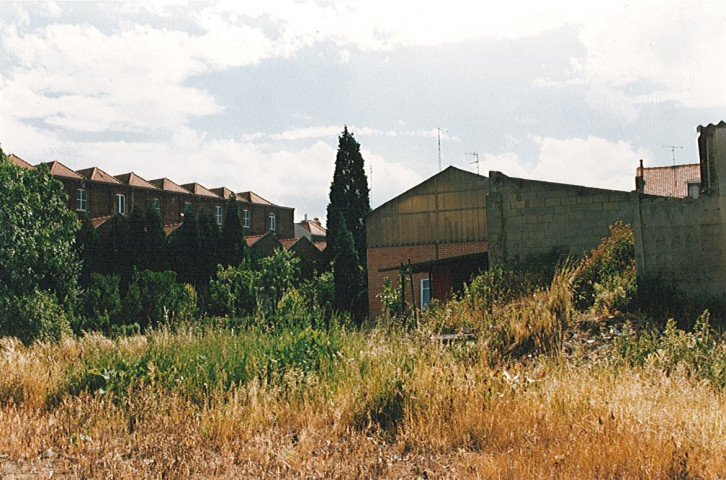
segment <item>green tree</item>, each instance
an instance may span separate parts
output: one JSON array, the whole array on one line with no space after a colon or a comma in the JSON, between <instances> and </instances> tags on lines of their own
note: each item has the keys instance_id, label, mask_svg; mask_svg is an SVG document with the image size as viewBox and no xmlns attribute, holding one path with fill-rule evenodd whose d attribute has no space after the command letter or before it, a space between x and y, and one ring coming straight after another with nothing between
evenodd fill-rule
<instances>
[{"instance_id":1,"label":"green tree","mask_svg":"<svg viewBox=\"0 0 726 480\"><path fill-rule=\"evenodd\" d=\"M24 169L13 164L0 148L0 335L15 335L25 341L30 341L36 338L58 338L60 332L68 328L66 314L75 302L77 282L81 267L75 247L75 235L78 228L77 216L66 207L67 197L63 191L62 184L51 175L47 167L42 165L33 169Z\"/></svg>"},{"instance_id":2,"label":"green tree","mask_svg":"<svg viewBox=\"0 0 726 480\"><path fill-rule=\"evenodd\" d=\"M145 226L146 234L145 251L146 263L149 269L156 271L162 270L164 266L164 259L166 239L166 235L162 219L159 211L155 208L148 208L145 214Z\"/></svg>"},{"instance_id":3,"label":"green tree","mask_svg":"<svg viewBox=\"0 0 726 480\"><path fill-rule=\"evenodd\" d=\"M224 221L220 235L219 256L218 263L224 266L236 266L240 264L245 257L246 251L246 246L243 227L240 219L238 206L234 196L230 196L227 203Z\"/></svg>"},{"instance_id":4,"label":"green tree","mask_svg":"<svg viewBox=\"0 0 726 480\"><path fill-rule=\"evenodd\" d=\"M364 216L370 211L369 188L359 144L345 126L340 137L333 179L330 190L329 203L327 209L327 240L333 258L341 256L338 261L339 266L335 281L336 285L336 295L348 295L350 298L339 298L334 302L338 306L349 305L354 316L360 319L367 314L367 284L351 278L344 281L342 275L361 276L358 272L362 268L362 275L365 279L367 262L366 239ZM357 267L344 274L342 264L351 265L355 259ZM348 233L350 233L355 256L350 255ZM354 290L349 287L354 283L360 283L360 290ZM339 281L344 282L338 286Z\"/></svg>"},{"instance_id":5,"label":"green tree","mask_svg":"<svg viewBox=\"0 0 726 480\"><path fill-rule=\"evenodd\" d=\"M340 219L340 223L343 234L338 240L333 252L334 305L337 310L352 312L359 323L362 319L362 314L366 311L364 301L367 305L367 296L360 295L362 291L366 291L366 277L354 245L353 235L345 226L345 220Z\"/></svg>"},{"instance_id":6,"label":"green tree","mask_svg":"<svg viewBox=\"0 0 726 480\"><path fill-rule=\"evenodd\" d=\"M75 243L77 254L82 262L82 268L79 280L80 284L84 287L89 284L91 274L99 271L100 252L99 251L100 246L98 233L93 225L88 212L84 212L80 219L80 226L76 233L76 239Z\"/></svg>"},{"instance_id":7,"label":"green tree","mask_svg":"<svg viewBox=\"0 0 726 480\"><path fill-rule=\"evenodd\" d=\"M126 244L125 263L130 266L135 266L140 270L147 269L145 253L146 247L146 227L143 210L138 204L134 205L128 218L127 226L128 224Z\"/></svg>"}]
</instances>

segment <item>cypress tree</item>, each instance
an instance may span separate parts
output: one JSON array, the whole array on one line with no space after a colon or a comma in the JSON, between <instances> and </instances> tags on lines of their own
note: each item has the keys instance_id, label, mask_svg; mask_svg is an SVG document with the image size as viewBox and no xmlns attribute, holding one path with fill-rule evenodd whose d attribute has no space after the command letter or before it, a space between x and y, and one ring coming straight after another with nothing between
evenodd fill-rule
<instances>
[{"instance_id":1,"label":"cypress tree","mask_svg":"<svg viewBox=\"0 0 726 480\"><path fill-rule=\"evenodd\" d=\"M245 256L246 243L244 237L244 231L239 214L238 206L234 196L232 194L227 202L225 216L220 236L219 255L219 263L225 266L237 266L241 263Z\"/></svg>"},{"instance_id":2,"label":"cypress tree","mask_svg":"<svg viewBox=\"0 0 726 480\"><path fill-rule=\"evenodd\" d=\"M131 266L136 266L138 270L143 270L147 268L145 264L146 234L144 215L143 211L139 205L134 205L128 219L128 224L126 248L126 262Z\"/></svg>"},{"instance_id":3,"label":"cypress tree","mask_svg":"<svg viewBox=\"0 0 726 480\"><path fill-rule=\"evenodd\" d=\"M160 213L156 208L148 208L146 212L144 221L146 233L145 250L144 254L146 258L145 262L148 268L155 271L159 271L164 269L164 250L166 235Z\"/></svg>"},{"instance_id":4,"label":"cypress tree","mask_svg":"<svg viewBox=\"0 0 726 480\"><path fill-rule=\"evenodd\" d=\"M358 267L361 272L359 276L366 278L367 255L366 246L366 234L363 218L370 210L369 188L359 144L345 126L340 136L333 179L330 190L330 201L327 208L327 241L333 256L337 257L347 250L348 234L352 237L352 242ZM337 285L338 280L343 278L336 278L336 291L338 295L348 295L352 297L336 300L337 305L349 305L354 316L360 319L367 314L367 282L359 282L359 290L351 291L344 285ZM348 264L349 258L344 262L339 258L339 265Z\"/></svg>"}]
</instances>

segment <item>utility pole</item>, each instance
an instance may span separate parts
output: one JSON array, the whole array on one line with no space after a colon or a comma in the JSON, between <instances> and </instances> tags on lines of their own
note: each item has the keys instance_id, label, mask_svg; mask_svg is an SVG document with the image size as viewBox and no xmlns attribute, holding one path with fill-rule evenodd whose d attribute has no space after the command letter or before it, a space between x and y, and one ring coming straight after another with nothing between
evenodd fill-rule
<instances>
[{"instance_id":1,"label":"utility pole","mask_svg":"<svg viewBox=\"0 0 726 480\"><path fill-rule=\"evenodd\" d=\"M477 175L479 175L479 156L478 152L466 152L465 155L471 155L475 157L475 160L469 163L472 164L476 164L476 167Z\"/></svg>"}]
</instances>

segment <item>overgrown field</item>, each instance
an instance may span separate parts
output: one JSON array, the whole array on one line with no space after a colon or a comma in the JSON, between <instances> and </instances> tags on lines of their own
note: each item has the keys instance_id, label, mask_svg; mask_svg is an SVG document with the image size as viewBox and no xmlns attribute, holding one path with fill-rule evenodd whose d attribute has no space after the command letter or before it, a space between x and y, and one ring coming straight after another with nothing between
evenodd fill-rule
<instances>
[{"instance_id":1,"label":"overgrown field","mask_svg":"<svg viewBox=\"0 0 726 480\"><path fill-rule=\"evenodd\" d=\"M642 305L626 314L617 310L636 304L633 273L612 254L617 241L577 264L566 262L552 275L494 270L474 280L462 295L445 304L433 305L421 315L387 317L368 329L353 328L340 319L297 327L288 321L285 328L221 318L151 330L142 335L109 337L96 334L28 345L11 338L0 339L0 478L630 478L718 478L726 476L726 341L712 326L709 313L666 323L645 315Z\"/></svg>"}]
</instances>

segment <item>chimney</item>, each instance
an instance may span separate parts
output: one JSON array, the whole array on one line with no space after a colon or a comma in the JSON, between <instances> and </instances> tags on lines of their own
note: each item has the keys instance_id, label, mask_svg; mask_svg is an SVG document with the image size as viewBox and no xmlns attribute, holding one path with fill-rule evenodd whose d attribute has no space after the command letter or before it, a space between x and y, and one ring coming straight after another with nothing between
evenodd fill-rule
<instances>
[{"instance_id":1,"label":"chimney","mask_svg":"<svg viewBox=\"0 0 726 480\"><path fill-rule=\"evenodd\" d=\"M643 161L641 158L639 162L639 167L637 168L636 173L635 184L636 192L640 193L644 193L645 180L643 174L644 172Z\"/></svg>"}]
</instances>

